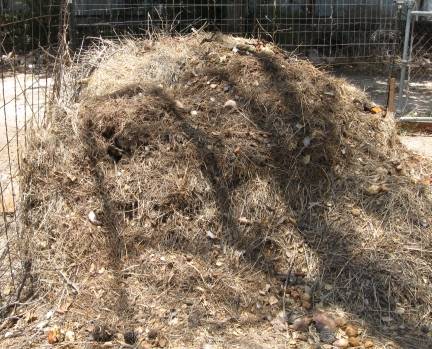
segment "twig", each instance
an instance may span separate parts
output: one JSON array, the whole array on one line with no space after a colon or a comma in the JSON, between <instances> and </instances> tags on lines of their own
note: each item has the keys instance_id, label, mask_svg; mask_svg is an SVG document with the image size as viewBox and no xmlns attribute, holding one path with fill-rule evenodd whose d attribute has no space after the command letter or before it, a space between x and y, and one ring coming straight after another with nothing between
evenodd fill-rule
<instances>
[{"instance_id":1,"label":"twig","mask_svg":"<svg viewBox=\"0 0 432 349\"><path fill-rule=\"evenodd\" d=\"M63 278L68 286L70 286L75 292L73 293L78 294L79 292L79 290L75 284L65 275L62 271L58 270L59 273Z\"/></svg>"}]
</instances>

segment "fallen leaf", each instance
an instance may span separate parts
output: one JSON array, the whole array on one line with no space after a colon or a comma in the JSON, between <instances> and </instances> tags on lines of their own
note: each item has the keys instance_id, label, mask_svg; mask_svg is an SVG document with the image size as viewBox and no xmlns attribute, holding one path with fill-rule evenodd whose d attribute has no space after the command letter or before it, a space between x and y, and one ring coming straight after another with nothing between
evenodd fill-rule
<instances>
[{"instance_id":1,"label":"fallen leaf","mask_svg":"<svg viewBox=\"0 0 432 349\"><path fill-rule=\"evenodd\" d=\"M337 326L341 328L345 328L347 324L347 320L341 317L339 317L335 319L335 322Z\"/></svg>"},{"instance_id":2,"label":"fallen leaf","mask_svg":"<svg viewBox=\"0 0 432 349\"><path fill-rule=\"evenodd\" d=\"M225 102L224 107L236 108L237 106L237 105L236 101L232 100L229 100Z\"/></svg>"},{"instance_id":3,"label":"fallen leaf","mask_svg":"<svg viewBox=\"0 0 432 349\"><path fill-rule=\"evenodd\" d=\"M175 102L176 107L180 109L184 109L185 108L183 103L181 101L177 100Z\"/></svg>"},{"instance_id":4,"label":"fallen leaf","mask_svg":"<svg viewBox=\"0 0 432 349\"><path fill-rule=\"evenodd\" d=\"M324 289L328 291L329 291L333 290L333 286L331 284L327 284L327 282L324 286Z\"/></svg>"},{"instance_id":5,"label":"fallen leaf","mask_svg":"<svg viewBox=\"0 0 432 349\"><path fill-rule=\"evenodd\" d=\"M162 337L163 338L159 338L158 341L158 346L162 348L165 348L166 347L168 343L167 339Z\"/></svg>"},{"instance_id":6,"label":"fallen leaf","mask_svg":"<svg viewBox=\"0 0 432 349\"><path fill-rule=\"evenodd\" d=\"M48 311L45 315L45 319L49 320L49 319L53 318L52 317L55 313L56 312L52 309Z\"/></svg>"},{"instance_id":7,"label":"fallen leaf","mask_svg":"<svg viewBox=\"0 0 432 349\"><path fill-rule=\"evenodd\" d=\"M58 313L63 314L67 312L72 304L72 299L67 299L57 310Z\"/></svg>"},{"instance_id":8,"label":"fallen leaf","mask_svg":"<svg viewBox=\"0 0 432 349\"><path fill-rule=\"evenodd\" d=\"M313 316L313 320L318 330L322 328L326 327L332 331L335 331L337 327L336 321L330 316L322 312L316 312Z\"/></svg>"},{"instance_id":9,"label":"fallen leaf","mask_svg":"<svg viewBox=\"0 0 432 349\"><path fill-rule=\"evenodd\" d=\"M357 338L359 337L352 337L348 338L349 345L352 347L357 347L361 346L361 343L359 339Z\"/></svg>"},{"instance_id":10,"label":"fallen leaf","mask_svg":"<svg viewBox=\"0 0 432 349\"><path fill-rule=\"evenodd\" d=\"M215 83L211 84L210 83L210 88L215 89L217 86L217 84L213 84Z\"/></svg>"},{"instance_id":11,"label":"fallen leaf","mask_svg":"<svg viewBox=\"0 0 432 349\"><path fill-rule=\"evenodd\" d=\"M312 317L302 317L294 320L294 322L289 326L290 328L291 329L295 331L299 331L303 332L308 331L310 325L312 321Z\"/></svg>"},{"instance_id":12,"label":"fallen leaf","mask_svg":"<svg viewBox=\"0 0 432 349\"><path fill-rule=\"evenodd\" d=\"M138 347L138 349L151 349L153 347L152 344L143 341L143 342L140 343Z\"/></svg>"},{"instance_id":13,"label":"fallen leaf","mask_svg":"<svg viewBox=\"0 0 432 349\"><path fill-rule=\"evenodd\" d=\"M307 310L313 309L312 308L312 304L308 301L302 301L302 307Z\"/></svg>"},{"instance_id":14,"label":"fallen leaf","mask_svg":"<svg viewBox=\"0 0 432 349\"><path fill-rule=\"evenodd\" d=\"M350 324L346 326L345 330L344 330L348 337L354 337L358 336L358 329L354 326Z\"/></svg>"},{"instance_id":15,"label":"fallen leaf","mask_svg":"<svg viewBox=\"0 0 432 349\"><path fill-rule=\"evenodd\" d=\"M274 305L278 303L278 299L274 296L273 295L269 297L268 301L269 305L273 306Z\"/></svg>"},{"instance_id":16,"label":"fallen leaf","mask_svg":"<svg viewBox=\"0 0 432 349\"><path fill-rule=\"evenodd\" d=\"M64 339L68 342L72 342L76 340L76 336L74 331L69 330L67 331L66 331Z\"/></svg>"},{"instance_id":17,"label":"fallen leaf","mask_svg":"<svg viewBox=\"0 0 432 349\"><path fill-rule=\"evenodd\" d=\"M385 317L381 317L381 320L384 322L389 322L393 321L393 318L389 316L383 316Z\"/></svg>"},{"instance_id":18,"label":"fallen leaf","mask_svg":"<svg viewBox=\"0 0 432 349\"><path fill-rule=\"evenodd\" d=\"M311 156L309 154L305 155L302 159L302 161L304 165L308 165L309 164L311 160Z\"/></svg>"},{"instance_id":19,"label":"fallen leaf","mask_svg":"<svg viewBox=\"0 0 432 349\"><path fill-rule=\"evenodd\" d=\"M193 110L190 112L191 116L197 116L198 115L198 111L194 110Z\"/></svg>"},{"instance_id":20,"label":"fallen leaf","mask_svg":"<svg viewBox=\"0 0 432 349\"><path fill-rule=\"evenodd\" d=\"M366 193L369 195L375 195L379 193L380 193L380 186L375 184L372 185L371 185L366 189Z\"/></svg>"},{"instance_id":21,"label":"fallen leaf","mask_svg":"<svg viewBox=\"0 0 432 349\"><path fill-rule=\"evenodd\" d=\"M102 222L99 220L98 219L96 213L94 211L90 211L88 215L88 218L90 222L94 225L98 226L102 225Z\"/></svg>"},{"instance_id":22,"label":"fallen leaf","mask_svg":"<svg viewBox=\"0 0 432 349\"><path fill-rule=\"evenodd\" d=\"M12 287L9 285L8 285L4 287L2 291L2 292L4 296L8 296L10 295L12 291Z\"/></svg>"},{"instance_id":23,"label":"fallen leaf","mask_svg":"<svg viewBox=\"0 0 432 349\"><path fill-rule=\"evenodd\" d=\"M238 223L245 224L251 224L251 221L249 220L245 217L239 217L238 221L240 222Z\"/></svg>"},{"instance_id":24,"label":"fallen leaf","mask_svg":"<svg viewBox=\"0 0 432 349\"><path fill-rule=\"evenodd\" d=\"M358 208L353 208L351 211L352 215L357 217L361 215L361 210Z\"/></svg>"},{"instance_id":25,"label":"fallen leaf","mask_svg":"<svg viewBox=\"0 0 432 349\"><path fill-rule=\"evenodd\" d=\"M363 345L364 345L365 348L370 348L374 346L374 342L370 340L366 340Z\"/></svg>"},{"instance_id":26,"label":"fallen leaf","mask_svg":"<svg viewBox=\"0 0 432 349\"><path fill-rule=\"evenodd\" d=\"M32 312L30 312L26 314L25 319L26 322L29 323L36 321L39 318Z\"/></svg>"},{"instance_id":27,"label":"fallen leaf","mask_svg":"<svg viewBox=\"0 0 432 349\"><path fill-rule=\"evenodd\" d=\"M306 342L308 340L308 336L306 334L299 332L294 332L293 335L293 339L300 341L302 341Z\"/></svg>"},{"instance_id":28,"label":"fallen leaf","mask_svg":"<svg viewBox=\"0 0 432 349\"><path fill-rule=\"evenodd\" d=\"M342 338L343 339L339 339L334 342L333 341L333 346L340 348L346 348L349 346L349 342L348 339Z\"/></svg>"},{"instance_id":29,"label":"fallen leaf","mask_svg":"<svg viewBox=\"0 0 432 349\"><path fill-rule=\"evenodd\" d=\"M206 236L211 239L213 240L218 238L217 237L217 236L209 230L207 231L206 232Z\"/></svg>"},{"instance_id":30,"label":"fallen leaf","mask_svg":"<svg viewBox=\"0 0 432 349\"><path fill-rule=\"evenodd\" d=\"M311 300L311 295L307 293L304 293L301 298L302 298L303 302L304 301L310 302Z\"/></svg>"},{"instance_id":31,"label":"fallen leaf","mask_svg":"<svg viewBox=\"0 0 432 349\"><path fill-rule=\"evenodd\" d=\"M52 329L48 331L48 343L51 344L59 343L59 342L63 341L64 337L58 327L53 327Z\"/></svg>"},{"instance_id":32,"label":"fallen leaf","mask_svg":"<svg viewBox=\"0 0 432 349\"><path fill-rule=\"evenodd\" d=\"M66 174L67 178L71 181L70 182L74 183L77 179L77 177L68 173Z\"/></svg>"},{"instance_id":33,"label":"fallen leaf","mask_svg":"<svg viewBox=\"0 0 432 349\"><path fill-rule=\"evenodd\" d=\"M383 110L381 107L377 106L373 107L370 110L371 113L374 114L380 113L384 111Z\"/></svg>"}]
</instances>

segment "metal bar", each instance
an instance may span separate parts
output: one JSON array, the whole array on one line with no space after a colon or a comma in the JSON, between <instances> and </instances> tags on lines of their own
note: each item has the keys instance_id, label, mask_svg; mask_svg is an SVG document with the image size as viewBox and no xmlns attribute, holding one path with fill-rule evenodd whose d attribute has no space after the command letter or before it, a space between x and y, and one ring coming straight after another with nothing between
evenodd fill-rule
<instances>
[{"instance_id":1,"label":"metal bar","mask_svg":"<svg viewBox=\"0 0 432 349\"><path fill-rule=\"evenodd\" d=\"M403 117L399 117L398 120L400 122L406 122L423 123L432 123L432 117L415 117L405 116Z\"/></svg>"},{"instance_id":2,"label":"metal bar","mask_svg":"<svg viewBox=\"0 0 432 349\"><path fill-rule=\"evenodd\" d=\"M416 3L412 1L408 1L406 4L407 8L407 16L405 30L404 42L403 51L403 55L401 63L401 73L399 85L398 101L397 108L399 114L402 110L402 103L403 95L405 88L405 79L407 66L409 62L408 61L410 42L409 38L410 38L411 21L411 17L412 10L415 4Z\"/></svg>"},{"instance_id":3,"label":"metal bar","mask_svg":"<svg viewBox=\"0 0 432 349\"><path fill-rule=\"evenodd\" d=\"M417 11L411 11L411 15L414 16L414 15L419 16L432 16L432 11L419 11L415 10Z\"/></svg>"}]
</instances>

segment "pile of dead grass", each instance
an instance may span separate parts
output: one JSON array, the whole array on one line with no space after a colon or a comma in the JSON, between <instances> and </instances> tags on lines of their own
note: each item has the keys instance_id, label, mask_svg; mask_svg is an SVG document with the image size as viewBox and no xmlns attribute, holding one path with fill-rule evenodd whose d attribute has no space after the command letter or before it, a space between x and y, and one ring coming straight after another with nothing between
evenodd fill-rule
<instances>
[{"instance_id":1,"label":"pile of dead grass","mask_svg":"<svg viewBox=\"0 0 432 349\"><path fill-rule=\"evenodd\" d=\"M125 40L118 43L105 43L80 58L80 62L69 70L47 134L35 138L25 160L23 234L28 237L26 247L32 257L34 286L43 297L41 308L53 303L60 310L63 328L72 328L84 338L90 323L94 320L118 331L140 327L146 332L156 327L173 347L211 342L244 347L253 340L275 347L289 342L291 336L272 321L284 309L291 318L322 308L346 313L355 321L363 321L363 337L378 333L380 339L391 337L396 344L425 342L413 327L430 324L432 259L431 201L430 186L424 180L430 165L413 157L398 144L392 120L362 111L365 95L351 86L270 45L227 37L196 34L186 37L144 41ZM89 222L88 215L92 210L99 222ZM311 294L310 305L298 292Z\"/></svg>"}]
</instances>

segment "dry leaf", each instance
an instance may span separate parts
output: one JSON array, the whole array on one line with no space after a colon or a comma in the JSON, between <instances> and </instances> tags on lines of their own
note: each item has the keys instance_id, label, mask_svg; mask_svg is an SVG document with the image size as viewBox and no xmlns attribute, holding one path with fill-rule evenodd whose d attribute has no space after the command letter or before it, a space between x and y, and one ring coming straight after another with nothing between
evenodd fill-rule
<instances>
[{"instance_id":1,"label":"dry leaf","mask_svg":"<svg viewBox=\"0 0 432 349\"><path fill-rule=\"evenodd\" d=\"M71 342L75 341L76 337L75 332L68 330L70 331L66 331L65 336L65 341Z\"/></svg>"},{"instance_id":2,"label":"dry leaf","mask_svg":"<svg viewBox=\"0 0 432 349\"><path fill-rule=\"evenodd\" d=\"M58 327L53 327L52 329L48 331L48 342L49 344L53 344L61 342L64 338L64 337Z\"/></svg>"},{"instance_id":3,"label":"dry leaf","mask_svg":"<svg viewBox=\"0 0 432 349\"><path fill-rule=\"evenodd\" d=\"M375 195L379 193L380 193L380 186L375 184L372 185L371 185L366 189L366 193L370 195Z\"/></svg>"},{"instance_id":4,"label":"dry leaf","mask_svg":"<svg viewBox=\"0 0 432 349\"><path fill-rule=\"evenodd\" d=\"M383 316L385 317L381 317L381 320L384 322L389 322L393 321L393 318L389 316Z\"/></svg>"},{"instance_id":5,"label":"dry leaf","mask_svg":"<svg viewBox=\"0 0 432 349\"><path fill-rule=\"evenodd\" d=\"M97 219L97 216L95 212L94 211L90 211L89 215L88 213L88 218L90 222L94 225L98 226L102 225L102 222L101 221Z\"/></svg>"},{"instance_id":6,"label":"dry leaf","mask_svg":"<svg viewBox=\"0 0 432 349\"><path fill-rule=\"evenodd\" d=\"M342 338L343 339L339 339L334 342L333 341L333 346L340 348L345 348L349 347L349 344L348 339Z\"/></svg>"},{"instance_id":7,"label":"dry leaf","mask_svg":"<svg viewBox=\"0 0 432 349\"><path fill-rule=\"evenodd\" d=\"M312 317L302 317L294 320L294 322L289 326L292 330L296 331L300 331L303 332L308 331L309 325L310 325L312 321Z\"/></svg>"},{"instance_id":8,"label":"dry leaf","mask_svg":"<svg viewBox=\"0 0 432 349\"><path fill-rule=\"evenodd\" d=\"M361 210L358 208L353 208L351 211L352 215L357 217L361 215Z\"/></svg>"},{"instance_id":9,"label":"dry leaf","mask_svg":"<svg viewBox=\"0 0 432 349\"><path fill-rule=\"evenodd\" d=\"M311 160L311 156L309 154L305 155L302 159L302 161L304 165L308 165L309 164Z\"/></svg>"},{"instance_id":10,"label":"dry leaf","mask_svg":"<svg viewBox=\"0 0 432 349\"><path fill-rule=\"evenodd\" d=\"M176 107L180 109L185 109L184 105L181 101L177 100L175 102Z\"/></svg>"},{"instance_id":11,"label":"dry leaf","mask_svg":"<svg viewBox=\"0 0 432 349\"><path fill-rule=\"evenodd\" d=\"M236 101L232 100L229 100L225 102L224 107L236 108L237 106L237 105Z\"/></svg>"},{"instance_id":12,"label":"dry leaf","mask_svg":"<svg viewBox=\"0 0 432 349\"><path fill-rule=\"evenodd\" d=\"M166 347L168 343L167 339L162 337L163 338L159 338L158 341L158 346L162 348L165 348Z\"/></svg>"},{"instance_id":13,"label":"dry leaf","mask_svg":"<svg viewBox=\"0 0 432 349\"><path fill-rule=\"evenodd\" d=\"M251 224L252 222L245 217L241 217L238 219L239 223L244 224Z\"/></svg>"},{"instance_id":14,"label":"dry leaf","mask_svg":"<svg viewBox=\"0 0 432 349\"><path fill-rule=\"evenodd\" d=\"M358 336L358 329L354 326L350 324L348 325L347 325L345 329L345 333L346 333L348 337L354 337Z\"/></svg>"},{"instance_id":15,"label":"dry leaf","mask_svg":"<svg viewBox=\"0 0 432 349\"><path fill-rule=\"evenodd\" d=\"M365 348L370 348L374 346L374 342L370 340L366 340L363 345L364 345Z\"/></svg>"},{"instance_id":16,"label":"dry leaf","mask_svg":"<svg viewBox=\"0 0 432 349\"><path fill-rule=\"evenodd\" d=\"M278 299L274 296L273 295L269 297L268 301L269 305L273 306L274 305L278 303Z\"/></svg>"},{"instance_id":17,"label":"dry leaf","mask_svg":"<svg viewBox=\"0 0 432 349\"><path fill-rule=\"evenodd\" d=\"M318 312L313 315L313 319L316 325L317 329L326 328L330 329L331 331L335 331L337 326L335 321L331 316L327 315L322 312Z\"/></svg>"},{"instance_id":18,"label":"dry leaf","mask_svg":"<svg viewBox=\"0 0 432 349\"><path fill-rule=\"evenodd\" d=\"M370 110L371 113L374 114L380 113L384 111L383 110L381 107L377 106L373 107Z\"/></svg>"},{"instance_id":19,"label":"dry leaf","mask_svg":"<svg viewBox=\"0 0 432 349\"><path fill-rule=\"evenodd\" d=\"M357 347L361 346L361 342L360 341L358 338L359 337L350 337L348 340L350 346L353 347Z\"/></svg>"},{"instance_id":20,"label":"dry leaf","mask_svg":"<svg viewBox=\"0 0 432 349\"><path fill-rule=\"evenodd\" d=\"M213 240L218 238L217 237L217 236L209 230L207 231L206 232L206 236L211 239Z\"/></svg>"},{"instance_id":21,"label":"dry leaf","mask_svg":"<svg viewBox=\"0 0 432 349\"><path fill-rule=\"evenodd\" d=\"M302 301L302 307L307 310L313 309L312 308L312 304L308 301Z\"/></svg>"}]
</instances>

